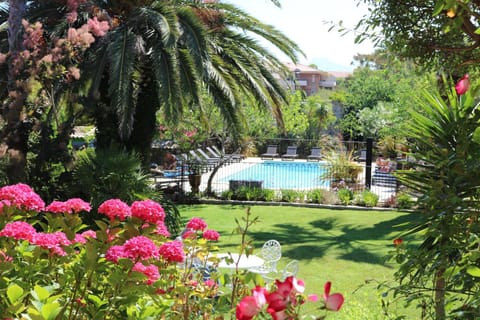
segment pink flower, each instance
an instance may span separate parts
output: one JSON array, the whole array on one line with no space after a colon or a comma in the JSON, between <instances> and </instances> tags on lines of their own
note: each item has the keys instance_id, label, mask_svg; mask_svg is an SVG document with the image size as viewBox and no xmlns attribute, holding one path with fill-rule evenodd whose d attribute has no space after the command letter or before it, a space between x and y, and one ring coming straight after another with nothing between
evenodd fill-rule
<instances>
[{"instance_id":1,"label":"pink flower","mask_svg":"<svg viewBox=\"0 0 480 320\"><path fill-rule=\"evenodd\" d=\"M79 80L80 78L80 69L76 67L72 66L71 65L68 69L68 70L70 74L75 80Z\"/></svg>"},{"instance_id":2,"label":"pink flower","mask_svg":"<svg viewBox=\"0 0 480 320\"><path fill-rule=\"evenodd\" d=\"M254 316L258 314L261 310L253 296L246 296L237 304L236 311L236 319L239 320L249 320L253 319Z\"/></svg>"},{"instance_id":3,"label":"pink flower","mask_svg":"<svg viewBox=\"0 0 480 320\"><path fill-rule=\"evenodd\" d=\"M51 253L62 256L66 256L66 252L63 250L62 246L70 245L71 243L63 232L45 233L41 232L35 234L32 240L32 244L34 244L45 249L49 249Z\"/></svg>"},{"instance_id":4,"label":"pink flower","mask_svg":"<svg viewBox=\"0 0 480 320\"><path fill-rule=\"evenodd\" d=\"M98 21L97 17L92 18L94 19L89 19L88 21L88 25L89 29L95 36L100 37L104 36L106 33L110 28L110 27L107 21Z\"/></svg>"},{"instance_id":5,"label":"pink flower","mask_svg":"<svg viewBox=\"0 0 480 320\"><path fill-rule=\"evenodd\" d=\"M134 261L141 260L146 260L152 258L158 258L159 256L158 248L152 240L144 236L136 236L126 241L124 245L123 245L126 258L127 257Z\"/></svg>"},{"instance_id":6,"label":"pink flower","mask_svg":"<svg viewBox=\"0 0 480 320\"><path fill-rule=\"evenodd\" d=\"M138 262L133 266L132 271L139 272L143 274L149 278L144 282L149 285L153 284L156 281L160 278L158 267L154 265L150 265L146 266L141 263L142 262Z\"/></svg>"},{"instance_id":7,"label":"pink flower","mask_svg":"<svg viewBox=\"0 0 480 320\"><path fill-rule=\"evenodd\" d=\"M187 223L186 228L195 230L200 231L204 230L207 226L206 222L202 219L197 217L194 217Z\"/></svg>"},{"instance_id":8,"label":"pink flower","mask_svg":"<svg viewBox=\"0 0 480 320\"><path fill-rule=\"evenodd\" d=\"M192 230L188 229L187 229L181 234L181 238L184 239L196 239L196 232Z\"/></svg>"},{"instance_id":9,"label":"pink flower","mask_svg":"<svg viewBox=\"0 0 480 320\"><path fill-rule=\"evenodd\" d=\"M156 234L161 235L167 238L169 238L171 235L166 226L164 222L161 222L157 224L157 227L155 231L153 232Z\"/></svg>"},{"instance_id":10,"label":"pink flower","mask_svg":"<svg viewBox=\"0 0 480 320\"><path fill-rule=\"evenodd\" d=\"M35 228L29 224L25 222L19 221L15 221L17 222L12 222L5 225L4 229L0 232L0 236L3 236L13 238L17 240L27 240L31 242L36 232Z\"/></svg>"},{"instance_id":11,"label":"pink flower","mask_svg":"<svg viewBox=\"0 0 480 320\"><path fill-rule=\"evenodd\" d=\"M91 238L96 239L96 232L92 230L87 230L83 232L82 231L81 235L86 238Z\"/></svg>"},{"instance_id":12,"label":"pink flower","mask_svg":"<svg viewBox=\"0 0 480 320\"><path fill-rule=\"evenodd\" d=\"M182 242L178 241L169 241L171 242L166 242L164 243L160 246L159 251L160 256L168 262L175 262L182 263L185 259L185 253L183 249L183 245Z\"/></svg>"},{"instance_id":13,"label":"pink flower","mask_svg":"<svg viewBox=\"0 0 480 320\"><path fill-rule=\"evenodd\" d=\"M117 263L120 258L126 258L126 255L124 251L124 247L122 246L116 245L111 247L110 247L107 251L105 255L105 259L112 262Z\"/></svg>"},{"instance_id":14,"label":"pink flower","mask_svg":"<svg viewBox=\"0 0 480 320\"><path fill-rule=\"evenodd\" d=\"M161 222L163 222L165 218L165 214L164 210L161 205L151 200L147 200L137 201L133 202L131 206L131 212L133 217L136 217L141 219L152 224L156 224L157 225Z\"/></svg>"},{"instance_id":15,"label":"pink flower","mask_svg":"<svg viewBox=\"0 0 480 320\"><path fill-rule=\"evenodd\" d=\"M470 75L466 74L456 83L455 88L456 92L459 96L464 94L468 91L470 84L469 80L469 76Z\"/></svg>"},{"instance_id":16,"label":"pink flower","mask_svg":"<svg viewBox=\"0 0 480 320\"><path fill-rule=\"evenodd\" d=\"M343 295L339 293L335 293L331 295L330 296L331 282L329 281L325 283L324 288L324 292L323 297L326 309L334 311L338 311L341 307L344 301L344 299Z\"/></svg>"},{"instance_id":17,"label":"pink flower","mask_svg":"<svg viewBox=\"0 0 480 320\"><path fill-rule=\"evenodd\" d=\"M100 205L97 212L106 215L112 222L116 217L121 221L125 220L127 217L131 216L131 210L129 206L125 203L119 199L109 199L104 202Z\"/></svg>"},{"instance_id":18,"label":"pink flower","mask_svg":"<svg viewBox=\"0 0 480 320\"><path fill-rule=\"evenodd\" d=\"M86 202L81 199L77 198L73 198L64 202L58 201L54 201L44 209L47 211L54 213L80 213L78 212L84 211L89 212L91 209L90 205Z\"/></svg>"},{"instance_id":19,"label":"pink flower","mask_svg":"<svg viewBox=\"0 0 480 320\"><path fill-rule=\"evenodd\" d=\"M88 238L96 238L96 234L95 231L92 230L88 230L84 232L79 234L76 234L74 239L72 242L76 243L85 244L86 243Z\"/></svg>"},{"instance_id":20,"label":"pink flower","mask_svg":"<svg viewBox=\"0 0 480 320\"><path fill-rule=\"evenodd\" d=\"M43 200L26 184L18 183L18 184L7 186L0 188L0 200L9 200L12 206L22 209L30 210L35 211L41 211L45 208L45 204Z\"/></svg>"},{"instance_id":21,"label":"pink flower","mask_svg":"<svg viewBox=\"0 0 480 320\"><path fill-rule=\"evenodd\" d=\"M205 230L203 234L203 238L207 240L214 241L218 241L220 236L220 235L217 231L208 229L210 230Z\"/></svg>"},{"instance_id":22,"label":"pink flower","mask_svg":"<svg viewBox=\"0 0 480 320\"><path fill-rule=\"evenodd\" d=\"M0 251L0 262L12 262L13 260L13 258L7 255L4 251Z\"/></svg>"},{"instance_id":23,"label":"pink flower","mask_svg":"<svg viewBox=\"0 0 480 320\"><path fill-rule=\"evenodd\" d=\"M209 288L213 288L212 289L219 287L218 286L212 279L208 279L204 281L204 285Z\"/></svg>"},{"instance_id":24,"label":"pink flower","mask_svg":"<svg viewBox=\"0 0 480 320\"><path fill-rule=\"evenodd\" d=\"M0 64L6 63L5 62L7 58L7 55L2 53L0 53Z\"/></svg>"},{"instance_id":25,"label":"pink flower","mask_svg":"<svg viewBox=\"0 0 480 320\"><path fill-rule=\"evenodd\" d=\"M263 307L267 302L267 297L268 293L266 289L257 285L256 288L252 290L252 295L244 297L239 303L236 308L236 318L243 320L249 320L259 313Z\"/></svg>"}]
</instances>

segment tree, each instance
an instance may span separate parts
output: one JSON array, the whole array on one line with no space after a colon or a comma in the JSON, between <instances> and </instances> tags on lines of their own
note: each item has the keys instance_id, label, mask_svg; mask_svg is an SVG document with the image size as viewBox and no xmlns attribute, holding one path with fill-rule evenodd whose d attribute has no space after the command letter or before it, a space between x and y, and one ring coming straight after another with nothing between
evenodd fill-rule
<instances>
[{"instance_id":1,"label":"tree","mask_svg":"<svg viewBox=\"0 0 480 320\"><path fill-rule=\"evenodd\" d=\"M480 5L479 1L417 0L400 1L390 0L358 0L369 5L371 9L368 14L358 23L356 30L361 33L356 40L361 41L366 37L370 37L377 43L382 45L390 52L412 60L419 65L438 68L449 74L457 76L461 75L467 71L469 66L477 64L480 60L480 38L478 33Z\"/></svg>"},{"instance_id":2,"label":"tree","mask_svg":"<svg viewBox=\"0 0 480 320\"><path fill-rule=\"evenodd\" d=\"M478 210L480 182L478 178L480 171L478 159L480 155L480 140L473 139L479 131L480 113L476 111L479 106L477 97L478 85L464 95L458 96L452 86L446 85L446 92L422 92L421 101L416 110L412 110L412 121L408 127L409 137L416 158L420 161L416 170L399 171L398 179L419 196L417 204L421 219L419 223L413 223L407 234L420 235L421 243L399 248L396 255L396 261L401 264L395 278L401 283L395 288L396 293L406 296L410 300L419 300L427 311L431 311L434 319L445 319L449 316L470 319L479 318L480 296L480 283L476 266L479 262L478 249L479 237Z\"/></svg>"}]
</instances>

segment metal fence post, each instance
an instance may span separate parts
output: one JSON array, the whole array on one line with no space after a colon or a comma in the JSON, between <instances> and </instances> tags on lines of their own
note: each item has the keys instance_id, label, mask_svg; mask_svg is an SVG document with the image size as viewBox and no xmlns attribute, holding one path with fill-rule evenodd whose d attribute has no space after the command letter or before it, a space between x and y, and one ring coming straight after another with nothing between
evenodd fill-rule
<instances>
[{"instance_id":1,"label":"metal fence post","mask_svg":"<svg viewBox=\"0 0 480 320\"><path fill-rule=\"evenodd\" d=\"M369 190L370 190L371 186L372 168L372 158L373 142L373 138L369 137L366 141L366 156L365 163L366 161L365 170L365 188Z\"/></svg>"}]
</instances>

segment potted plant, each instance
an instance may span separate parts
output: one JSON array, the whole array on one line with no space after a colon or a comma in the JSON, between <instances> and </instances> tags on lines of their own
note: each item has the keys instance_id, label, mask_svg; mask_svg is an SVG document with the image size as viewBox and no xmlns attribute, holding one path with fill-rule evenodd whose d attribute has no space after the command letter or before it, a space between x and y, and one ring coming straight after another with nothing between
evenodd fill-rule
<instances>
[{"instance_id":1,"label":"potted plant","mask_svg":"<svg viewBox=\"0 0 480 320\"><path fill-rule=\"evenodd\" d=\"M188 177L192 193L196 193L195 194L199 193L199 187L201 183L201 178L202 174L205 164L198 160L193 160L188 162L188 170L189 174Z\"/></svg>"}]
</instances>

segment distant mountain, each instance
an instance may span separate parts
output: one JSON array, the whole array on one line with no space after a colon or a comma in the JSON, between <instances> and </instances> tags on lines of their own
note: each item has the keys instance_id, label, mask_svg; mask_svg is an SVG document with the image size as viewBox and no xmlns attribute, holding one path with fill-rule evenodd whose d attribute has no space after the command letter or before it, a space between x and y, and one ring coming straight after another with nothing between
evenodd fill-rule
<instances>
[{"instance_id":1,"label":"distant mountain","mask_svg":"<svg viewBox=\"0 0 480 320\"><path fill-rule=\"evenodd\" d=\"M345 71L352 72L356 66L354 65L346 65L340 64L333 62L327 58L320 58L316 57L316 58L311 59L309 63L307 64L313 64L317 65L319 70L326 71Z\"/></svg>"}]
</instances>

